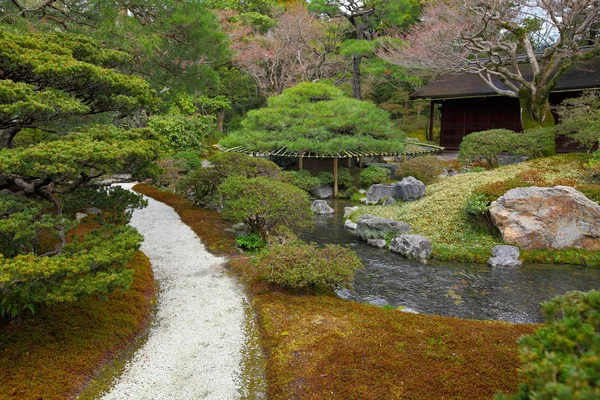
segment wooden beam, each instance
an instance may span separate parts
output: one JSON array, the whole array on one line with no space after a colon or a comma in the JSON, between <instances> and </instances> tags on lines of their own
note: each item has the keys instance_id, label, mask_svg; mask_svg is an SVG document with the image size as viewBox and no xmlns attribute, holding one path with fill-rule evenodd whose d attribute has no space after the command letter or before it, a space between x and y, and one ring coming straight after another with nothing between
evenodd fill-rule
<instances>
[{"instance_id":1,"label":"wooden beam","mask_svg":"<svg viewBox=\"0 0 600 400\"><path fill-rule=\"evenodd\" d=\"M362 156L360 157L359 158L359 168L362 169L363 167L363 160Z\"/></svg>"},{"instance_id":2,"label":"wooden beam","mask_svg":"<svg viewBox=\"0 0 600 400\"><path fill-rule=\"evenodd\" d=\"M303 170L303 155L304 153L302 152L300 153L299 154L299 169L300 171Z\"/></svg>"},{"instance_id":3,"label":"wooden beam","mask_svg":"<svg viewBox=\"0 0 600 400\"><path fill-rule=\"evenodd\" d=\"M334 176L334 197L337 197L338 195L338 158L334 158L333 174Z\"/></svg>"},{"instance_id":4,"label":"wooden beam","mask_svg":"<svg viewBox=\"0 0 600 400\"><path fill-rule=\"evenodd\" d=\"M352 157L349 157L348 160L348 168L351 168L352 166Z\"/></svg>"},{"instance_id":5,"label":"wooden beam","mask_svg":"<svg viewBox=\"0 0 600 400\"><path fill-rule=\"evenodd\" d=\"M429 110L430 114L429 123L429 127L428 131L427 140L433 141L433 130L434 118L434 114L435 110L433 101L431 101L430 104L430 108Z\"/></svg>"}]
</instances>

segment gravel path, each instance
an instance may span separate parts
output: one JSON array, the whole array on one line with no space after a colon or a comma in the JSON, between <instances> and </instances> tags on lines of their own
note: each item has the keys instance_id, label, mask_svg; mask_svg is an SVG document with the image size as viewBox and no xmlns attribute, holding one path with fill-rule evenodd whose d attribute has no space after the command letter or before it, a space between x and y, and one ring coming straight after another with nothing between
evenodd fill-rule
<instances>
[{"instance_id":1,"label":"gravel path","mask_svg":"<svg viewBox=\"0 0 600 400\"><path fill-rule=\"evenodd\" d=\"M225 260L211 255L190 228L182 222L172 208L149 198L149 206L144 209L135 211L131 223L145 238L141 249L151 260L155 276L160 286L156 316L146 343L138 350L126 367L123 375L102 399L155 399L240 399L242 360L246 338L244 333L246 298L235 279L227 275L223 265ZM129 189L134 185L121 185Z\"/></svg>"}]
</instances>

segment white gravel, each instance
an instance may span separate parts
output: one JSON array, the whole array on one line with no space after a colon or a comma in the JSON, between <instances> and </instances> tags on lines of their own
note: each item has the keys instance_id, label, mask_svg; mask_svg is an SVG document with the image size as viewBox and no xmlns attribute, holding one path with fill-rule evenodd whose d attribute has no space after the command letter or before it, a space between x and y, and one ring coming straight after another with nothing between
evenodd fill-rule
<instances>
[{"instance_id":1,"label":"white gravel","mask_svg":"<svg viewBox=\"0 0 600 400\"><path fill-rule=\"evenodd\" d=\"M248 305L244 293L235 279L227 275L223 264L225 260L211 255L190 228L182 222L173 209L152 199L148 199L150 205L144 209L135 211L131 223L145 238L141 249L150 259L160 287L155 321L151 327L147 341L135 354L133 358L127 365L123 374L103 399L155 399L238 399L240 395L242 353L246 339L244 333L244 307ZM126 188L131 188L132 184L121 185Z\"/></svg>"}]
</instances>

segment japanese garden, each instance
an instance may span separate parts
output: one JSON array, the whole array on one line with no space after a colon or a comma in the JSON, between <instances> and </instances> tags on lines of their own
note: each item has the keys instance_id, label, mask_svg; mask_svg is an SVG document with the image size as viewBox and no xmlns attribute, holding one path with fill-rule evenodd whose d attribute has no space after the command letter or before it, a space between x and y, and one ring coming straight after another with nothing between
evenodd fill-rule
<instances>
[{"instance_id":1,"label":"japanese garden","mask_svg":"<svg viewBox=\"0 0 600 400\"><path fill-rule=\"evenodd\" d=\"M262 0L36 1L0 1L0 399L600 399L600 4L591 0L526 1L314 0L310 1Z\"/></svg>"}]
</instances>

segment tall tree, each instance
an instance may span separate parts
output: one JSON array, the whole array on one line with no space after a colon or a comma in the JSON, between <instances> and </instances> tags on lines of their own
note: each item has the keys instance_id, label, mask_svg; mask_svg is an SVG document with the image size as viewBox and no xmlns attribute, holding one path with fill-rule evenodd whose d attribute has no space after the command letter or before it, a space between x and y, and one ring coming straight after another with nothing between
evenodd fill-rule
<instances>
[{"instance_id":1,"label":"tall tree","mask_svg":"<svg viewBox=\"0 0 600 400\"><path fill-rule=\"evenodd\" d=\"M592 0L468 0L459 2L436 1L428 3L424 8L421 20L406 36L407 47L391 41L378 55L389 61L404 66L422 68L440 73L449 73L463 72L475 74L498 94L520 99L522 128L553 125L554 121L548 101L549 95L567 69L579 60L586 59L598 54L600 36L596 35L596 28L600 20L600 3Z\"/></svg>"}]
</instances>

